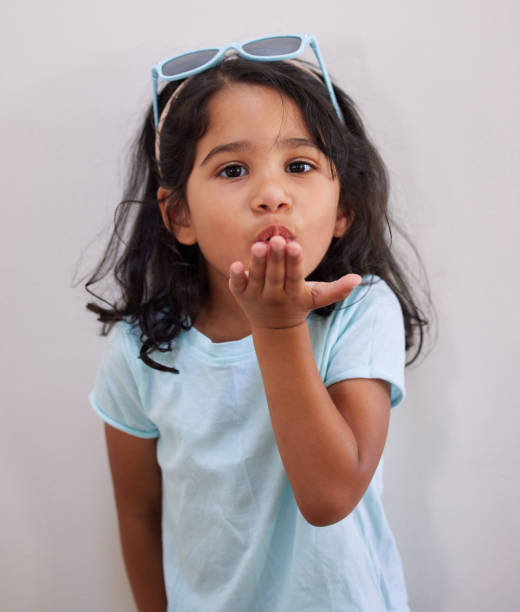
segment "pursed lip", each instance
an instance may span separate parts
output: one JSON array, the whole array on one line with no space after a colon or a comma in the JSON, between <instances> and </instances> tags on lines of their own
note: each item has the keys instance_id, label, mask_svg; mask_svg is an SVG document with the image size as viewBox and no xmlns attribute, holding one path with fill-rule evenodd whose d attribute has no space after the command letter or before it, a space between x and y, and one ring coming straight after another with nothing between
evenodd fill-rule
<instances>
[{"instance_id":1,"label":"pursed lip","mask_svg":"<svg viewBox=\"0 0 520 612\"><path fill-rule=\"evenodd\" d=\"M255 241L262 242L269 241L272 237L277 235L281 236L288 241L294 240L294 237L290 230L284 226L280 225L271 225L262 231L257 237Z\"/></svg>"}]
</instances>

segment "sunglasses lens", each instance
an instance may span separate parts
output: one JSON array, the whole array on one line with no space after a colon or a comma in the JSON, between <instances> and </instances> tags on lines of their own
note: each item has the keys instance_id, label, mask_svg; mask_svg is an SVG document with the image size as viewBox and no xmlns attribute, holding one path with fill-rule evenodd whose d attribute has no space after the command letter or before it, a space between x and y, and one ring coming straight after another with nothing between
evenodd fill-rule
<instances>
[{"instance_id":1,"label":"sunglasses lens","mask_svg":"<svg viewBox=\"0 0 520 612\"><path fill-rule=\"evenodd\" d=\"M285 37L276 37L263 39L242 45L242 49L249 54L254 56L261 57L284 55L293 53L297 51L301 45L302 39L297 36L289 36Z\"/></svg>"},{"instance_id":2,"label":"sunglasses lens","mask_svg":"<svg viewBox=\"0 0 520 612\"><path fill-rule=\"evenodd\" d=\"M219 49L210 49L208 50L196 51L173 59L162 66L162 72L166 77L175 76L200 67L206 64L217 55Z\"/></svg>"}]
</instances>

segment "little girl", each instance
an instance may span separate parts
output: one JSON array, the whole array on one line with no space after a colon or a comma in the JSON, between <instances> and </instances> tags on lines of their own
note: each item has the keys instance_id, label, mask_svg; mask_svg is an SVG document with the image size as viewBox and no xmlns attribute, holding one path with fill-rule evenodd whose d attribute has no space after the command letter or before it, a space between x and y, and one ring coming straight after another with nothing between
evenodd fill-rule
<instances>
[{"instance_id":1,"label":"little girl","mask_svg":"<svg viewBox=\"0 0 520 612\"><path fill-rule=\"evenodd\" d=\"M120 295L110 307L89 303L88 308L98 314L105 334L113 328L90 401L104 421L124 559L135 601L140 611L219 612L305 612L409 610L401 560L381 504L382 459L391 408L402 402L405 350L415 348L414 359L421 349L424 320L390 248L387 215L387 181L383 163L367 137L353 103L339 87L332 86L313 36L279 36L181 55L154 66L154 98L137 143L132 176L105 254L86 287L113 273ZM295 59L308 44L313 48L321 69ZM157 79L168 81L158 94Z\"/></svg>"}]
</instances>

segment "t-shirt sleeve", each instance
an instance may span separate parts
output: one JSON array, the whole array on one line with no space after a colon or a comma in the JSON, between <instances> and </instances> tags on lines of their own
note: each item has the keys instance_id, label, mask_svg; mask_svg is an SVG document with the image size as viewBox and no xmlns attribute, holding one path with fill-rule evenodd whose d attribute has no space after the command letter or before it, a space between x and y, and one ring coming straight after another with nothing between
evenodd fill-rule
<instances>
[{"instance_id":1,"label":"t-shirt sleeve","mask_svg":"<svg viewBox=\"0 0 520 612\"><path fill-rule=\"evenodd\" d=\"M324 380L325 385L329 386L342 380L354 378L375 378L387 381L391 386L391 407L397 406L405 397L404 375L405 359L405 340L403 314L398 299L385 282L378 279L374 284L358 286L338 312L334 326L334 340L330 350L327 368Z\"/></svg>"},{"instance_id":2,"label":"t-shirt sleeve","mask_svg":"<svg viewBox=\"0 0 520 612\"><path fill-rule=\"evenodd\" d=\"M107 349L99 367L94 388L89 396L90 403L95 412L108 424L122 431L141 438L155 438L159 436L159 431L153 422L146 414L142 404L137 377L137 372L130 365L130 359L136 360L136 350L132 350L129 338L129 326L125 323L118 323L109 334Z\"/></svg>"}]
</instances>

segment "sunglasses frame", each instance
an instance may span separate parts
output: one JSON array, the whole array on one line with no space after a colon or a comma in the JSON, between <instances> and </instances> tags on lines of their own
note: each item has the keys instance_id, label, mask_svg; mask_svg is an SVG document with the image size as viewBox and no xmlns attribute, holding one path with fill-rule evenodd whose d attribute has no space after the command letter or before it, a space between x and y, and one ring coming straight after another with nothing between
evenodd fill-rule
<instances>
[{"instance_id":1,"label":"sunglasses frame","mask_svg":"<svg viewBox=\"0 0 520 612\"><path fill-rule=\"evenodd\" d=\"M159 123L158 100L158 82L159 78L167 82L182 80L207 70L223 61L228 51L233 50L241 57L248 60L265 62L289 60L300 56L309 44L317 60L332 104L341 122L345 123L338 103L316 39L313 35L301 34L287 34L262 37L257 38L240 43L232 42L220 47L201 48L168 58L157 63L152 67L153 101L153 107L155 127L157 129ZM262 56L253 55L245 51L242 47L256 42L273 40L282 38L300 38L300 44L297 50L290 53L276 55ZM200 66L175 75L165 75L162 68L170 62L194 53L204 51L216 51L215 57Z\"/></svg>"}]
</instances>

